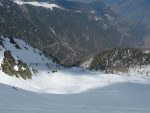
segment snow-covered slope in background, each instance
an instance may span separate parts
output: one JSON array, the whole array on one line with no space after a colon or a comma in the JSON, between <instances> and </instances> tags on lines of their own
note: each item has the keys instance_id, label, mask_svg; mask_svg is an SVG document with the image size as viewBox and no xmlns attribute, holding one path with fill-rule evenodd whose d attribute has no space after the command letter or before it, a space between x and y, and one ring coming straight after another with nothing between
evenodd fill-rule
<instances>
[{"instance_id":1,"label":"snow-covered slope in background","mask_svg":"<svg viewBox=\"0 0 150 113\"><path fill-rule=\"evenodd\" d=\"M31 91L42 93L47 93L66 94L79 93L95 88L102 87L113 84L123 82L129 82L146 84L150 84L150 77L147 76L143 74L142 77L138 72L134 74L132 71L132 76L128 76L131 74L120 74L116 75L112 74L105 74L101 72L90 71L86 69L74 67L70 68L65 68L61 66L58 64L54 63L52 58L49 58L42 54L39 50L32 47L23 41L18 39L14 39L14 41L19 45L20 49L16 48L15 44L11 43L10 44L10 39L8 38L1 37L4 47L2 45L0 48L1 48L0 55L0 61L1 65L4 57L4 51L6 50L10 50L12 55L15 59L19 59L26 63L32 72L33 76L32 79L25 80L20 77L21 78L17 78L14 76L9 76L5 74L1 69L0 72L0 83L9 85ZM53 70L57 70L56 72L52 72ZM37 70L34 73L33 70Z\"/></svg>"},{"instance_id":2,"label":"snow-covered slope in background","mask_svg":"<svg viewBox=\"0 0 150 113\"><path fill-rule=\"evenodd\" d=\"M39 7L47 8L53 10L53 8L56 8L63 9L63 8L55 4L51 4L47 2L39 2L35 1L31 2L27 2L19 0L13 0L13 2L19 4L17 5L22 5L27 4Z\"/></svg>"},{"instance_id":3,"label":"snow-covered slope in background","mask_svg":"<svg viewBox=\"0 0 150 113\"><path fill-rule=\"evenodd\" d=\"M0 64L2 62L5 49L6 50L10 50L15 59L20 59L24 62L28 64L28 66L34 69L39 70L47 70L55 68L59 65L55 63L52 61L53 60L49 58L40 51L37 49L30 46L30 45L23 41L18 39L14 39L14 40L17 44L19 47L20 48L15 48L16 44L10 42L10 38L4 38L2 35L1 39L4 46L5 47L1 46L2 51L1 49L0 54L0 62L1 60ZM60 66L59 66L60 68L62 67Z\"/></svg>"},{"instance_id":4,"label":"snow-covered slope in background","mask_svg":"<svg viewBox=\"0 0 150 113\"><path fill-rule=\"evenodd\" d=\"M93 57L89 57L91 58L87 58L80 66L84 68L90 68L90 65L93 60Z\"/></svg>"}]
</instances>

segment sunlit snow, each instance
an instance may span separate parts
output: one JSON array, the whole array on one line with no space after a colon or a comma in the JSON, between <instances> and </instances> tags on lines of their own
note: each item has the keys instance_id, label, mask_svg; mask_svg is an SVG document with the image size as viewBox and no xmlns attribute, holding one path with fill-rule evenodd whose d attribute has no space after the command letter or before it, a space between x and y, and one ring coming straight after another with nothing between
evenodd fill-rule
<instances>
[{"instance_id":1,"label":"sunlit snow","mask_svg":"<svg viewBox=\"0 0 150 113\"><path fill-rule=\"evenodd\" d=\"M47 8L53 10L53 8L58 8L63 9L61 7L55 4L51 4L47 2L39 2L35 1L31 2L26 2L19 0L13 0L13 2L18 4L19 5L27 4L39 7Z\"/></svg>"},{"instance_id":2,"label":"sunlit snow","mask_svg":"<svg viewBox=\"0 0 150 113\"><path fill-rule=\"evenodd\" d=\"M64 94L68 94L79 93L87 91L91 89L99 88L117 83L124 83L126 82L135 83L150 84L150 78L144 73L147 73L150 68L149 66L144 67L139 69L137 68L130 69L130 72L126 74L105 74L102 72L90 71L86 69L74 67L72 68L65 68L53 62L51 58L48 58L37 49L32 48L32 47L23 41L18 39L15 39L15 41L21 49L17 49L13 43L10 43L10 39L8 38L0 37L4 40L3 43L5 47L5 48L1 47L2 49L0 52L0 63L2 63L3 59L4 52L5 50L10 50L12 54L15 59L20 59L24 62L26 62L30 69L31 70L37 70L37 72L33 74L33 78L28 80L25 80L21 78L12 77L7 75L1 71L0 72L0 83L1 83L21 88L27 90L40 93L47 93ZM14 66L15 70L19 70L17 66ZM52 70L57 70L57 72L53 73Z\"/></svg>"}]
</instances>

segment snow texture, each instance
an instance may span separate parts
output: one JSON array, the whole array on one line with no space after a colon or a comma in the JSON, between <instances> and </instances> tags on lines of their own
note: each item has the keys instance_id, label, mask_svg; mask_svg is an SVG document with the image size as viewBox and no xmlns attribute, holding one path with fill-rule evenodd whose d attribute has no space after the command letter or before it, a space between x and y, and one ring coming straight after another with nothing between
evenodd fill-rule
<instances>
[{"instance_id":1,"label":"snow texture","mask_svg":"<svg viewBox=\"0 0 150 113\"><path fill-rule=\"evenodd\" d=\"M27 4L39 7L47 8L53 10L53 8L57 8L62 9L61 7L55 4L51 4L47 2L39 2L35 1L31 2L26 2L19 0L14 0L13 2L19 5L22 5Z\"/></svg>"},{"instance_id":2,"label":"snow texture","mask_svg":"<svg viewBox=\"0 0 150 113\"><path fill-rule=\"evenodd\" d=\"M150 68L150 66L145 66L148 68L142 67L140 72L135 70L138 68L131 69L130 68L131 72L126 74L121 73L116 75L112 74L105 74L102 72L91 71L81 68L74 67L70 68L64 68L61 66L53 62L52 59L47 57L43 54L37 49L33 48L29 45L23 41L18 39L14 39L14 41L19 45L20 49L16 48L14 43L10 43L10 39L8 38L1 37L3 40L3 44L5 48L1 47L0 56L0 63L2 63L4 55L4 51L6 50L10 50L12 54L12 55L15 59L19 59L26 63L29 67L33 74L34 75L32 79L26 80L23 79L10 76L7 75L0 70L0 83L1 83L16 87L35 92L42 93L66 94L71 94L84 92L93 89L103 87L117 83L124 83L128 82L133 83L150 84L150 77L147 76L144 72L147 73L147 72ZM53 70L57 70L57 72L53 72ZM143 72L143 73L142 75L141 72Z\"/></svg>"},{"instance_id":3,"label":"snow texture","mask_svg":"<svg viewBox=\"0 0 150 113\"><path fill-rule=\"evenodd\" d=\"M91 58L90 58L81 64L81 67L85 68L89 68L92 61L93 61L93 57Z\"/></svg>"},{"instance_id":4,"label":"snow texture","mask_svg":"<svg viewBox=\"0 0 150 113\"><path fill-rule=\"evenodd\" d=\"M28 44L23 41L18 39L14 39L20 48L16 48L15 43L10 43L10 39L8 38L1 37L4 47L0 45L0 64L2 63L4 56L4 50L10 50L13 57L17 60L21 60L27 64L34 75L32 79L26 80L13 76L9 76L4 73L0 69L0 113L150 113L150 97L149 99L150 91L150 77L146 74L150 71L150 66L145 66L130 68L130 73L110 74L104 74L103 72L99 72L91 71L81 68L74 67L70 68L65 68L53 62L53 59L47 57L41 52L37 49L33 48ZM52 70L58 70L53 73ZM22 67L23 71L26 68ZM17 68L15 65L15 71Z\"/></svg>"},{"instance_id":5,"label":"snow texture","mask_svg":"<svg viewBox=\"0 0 150 113\"><path fill-rule=\"evenodd\" d=\"M19 67L16 65L15 67L14 65L14 70L17 71L19 71Z\"/></svg>"},{"instance_id":6,"label":"snow texture","mask_svg":"<svg viewBox=\"0 0 150 113\"><path fill-rule=\"evenodd\" d=\"M51 94L39 94L26 91L13 87L2 85L0 85L0 112L3 113L150 113L150 97L149 99L150 91L150 85L145 84L125 83L119 83L113 85L101 88L96 89L86 92L78 94L61 95Z\"/></svg>"}]
</instances>

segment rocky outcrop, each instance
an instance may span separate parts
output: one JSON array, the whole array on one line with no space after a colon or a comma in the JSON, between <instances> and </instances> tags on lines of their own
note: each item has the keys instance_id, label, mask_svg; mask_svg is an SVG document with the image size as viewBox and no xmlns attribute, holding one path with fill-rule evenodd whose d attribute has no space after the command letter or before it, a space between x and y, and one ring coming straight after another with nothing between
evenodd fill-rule
<instances>
[{"instance_id":1,"label":"rocky outcrop","mask_svg":"<svg viewBox=\"0 0 150 113\"><path fill-rule=\"evenodd\" d=\"M22 77L24 79L30 79L32 76L32 74L30 70L27 65L27 64L20 60L15 60L11 54L11 52L7 50L4 52L4 58L2 63L1 66L3 72L10 76Z\"/></svg>"}]
</instances>

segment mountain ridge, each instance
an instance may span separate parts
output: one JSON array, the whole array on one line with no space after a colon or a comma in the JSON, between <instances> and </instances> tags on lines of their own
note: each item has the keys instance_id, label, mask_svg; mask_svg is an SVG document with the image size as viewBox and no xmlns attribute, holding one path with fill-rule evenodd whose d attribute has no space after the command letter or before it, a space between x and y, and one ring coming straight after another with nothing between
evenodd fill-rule
<instances>
[{"instance_id":1,"label":"mountain ridge","mask_svg":"<svg viewBox=\"0 0 150 113\"><path fill-rule=\"evenodd\" d=\"M122 19L117 16L103 4L100 2L94 2L91 4L85 4L83 3L78 6L79 2L70 2L76 7L72 8L67 8L67 10L63 10L55 8L53 8L53 11L40 7L36 7L28 4L20 5L16 4L9 0L1 0L2 6L0 6L1 11L0 14L1 18L0 25L0 34L3 35L20 38L50 55L57 57L59 61L63 64L67 65L71 65L76 63L87 56L91 55L109 48L121 46L131 46L138 47L143 44L143 40L141 37L143 36L142 31L133 25L129 25L126 21ZM66 0L65 3L69 3ZM17 19L18 23L15 23ZM138 33L135 37L134 35Z\"/></svg>"}]
</instances>

